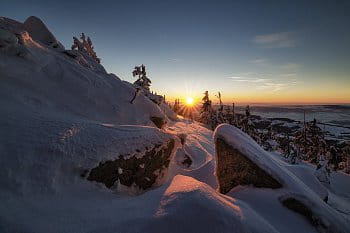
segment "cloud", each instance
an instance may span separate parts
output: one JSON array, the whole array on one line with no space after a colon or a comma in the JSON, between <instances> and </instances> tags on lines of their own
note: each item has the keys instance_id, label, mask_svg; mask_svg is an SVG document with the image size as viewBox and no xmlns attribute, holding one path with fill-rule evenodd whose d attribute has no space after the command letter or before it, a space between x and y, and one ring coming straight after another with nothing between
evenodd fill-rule
<instances>
[{"instance_id":1,"label":"cloud","mask_svg":"<svg viewBox=\"0 0 350 233\"><path fill-rule=\"evenodd\" d=\"M268 59L256 59L251 61L250 62L254 64L264 65L268 63Z\"/></svg>"},{"instance_id":2,"label":"cloud","mask_svg":"<svg viewBox=\"0 0 350 233\"><path fill-rule=\"evenodd\" d=\"M282 48L295 47L297 43L297 41L295 37L295 33L291 32L277 32L279 33L275 33L262 35L255 36L254 40L253 41L257 44L264 48Z\"/></svg>"},{"instance_id":3,"label":"cloud","mask_svg":"<svg viewBox=\"0 0 350 233\"><path fill-rule=\"evenodd\" d=\"M286 70L295 70L299 68L300 68L301 65L300 64L292 63L288 63L281 65L280 68Z\"/></svg>"},{"instance_id":4,"label":"cloud","mask_svg":"<svg viewBox=\"0 0 350 233\"><path fill-rule=\"evenodd\" d=\"M270 81L270 79L260 78L251 78L236 76L231 76L233 77L229 77L227 78L232 79L232 81L238 82L242 82L257 83L265 82Z\"/></svg>"},{"instance_id":5,"label":"cloud","mask_svg":"<svg viewBox=\"0 0 350 233\"><path fill-rule=\"evenodd\" d=\"M233 82L242 83L247 83L247 85L252 85L258 90L263 90L275 92L281 91L289 88L298 84L298 82L296 79L282 80L278 80L267 78L255 78L240 76L233 76L229 77L226 77L232 80ZM281 74L280 76L290 77L295 76L297 75L295 74L289 73L291 74Z\"/></svg>"},{"instance_id":6,"label":"cloud","mask_svg":"<svg viewBox=\"0 0 350 233\"><path fill-rule=\"evenodd\" d=\"M287 73L285 74L280 74L280 76L285 77L294 77L298 75L295 73Z\"/></svg>"},{"instance_id":7,"label":"cloud","mask_svg":"<svg viewBox=\"0 0 350 233\"><path fill-rule=\"evenodd\" d=\"M172 62L181 62L182 60L183 59L175 58L170 58L169 61Z\"/></svg>"},{"instance_id":8,"label":"cloud","mask_svg":"<svg viewBox=\"0 0 350 233\"><path fill-rule=\"evenodd\" d=\"M265 83L262 85L257 87L257 89L262 90L270 90L274 92L277 92L285 89L291 86L286 83L276 83L268 82L270 83Z\"/></svg>"}]
</instances>

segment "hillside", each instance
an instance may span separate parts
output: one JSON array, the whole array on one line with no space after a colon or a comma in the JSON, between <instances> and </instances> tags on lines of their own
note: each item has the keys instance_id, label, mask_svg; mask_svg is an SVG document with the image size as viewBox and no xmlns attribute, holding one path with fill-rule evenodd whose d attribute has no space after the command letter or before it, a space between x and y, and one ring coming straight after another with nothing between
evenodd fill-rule
<instances>
[{"instance_id":1,"label":"hillside","mask_svg":"<svg viewBox=\"0 0 350 233\"><path fill-rule=\"evenodd\" d=\"M0 232L216 232L328 232L343 233L350 232L350 189L350 177L341 173L333 174L332 186L326 187L317 180L312 166L306 164L294 165L287 164L274 154L265 151L248 136L234 126L220 125L214 132L193 121L177 118L175 113L163 102L154 101L158 97L145 90L130 104L137 87L108 72L88 54L75 50L67 50L41 20L32 16L22 23L0 16L0 165ZM165 124L160 127L154 118ZM259 177L250 175L259 170Z\"/></svg>"}]
</instances>

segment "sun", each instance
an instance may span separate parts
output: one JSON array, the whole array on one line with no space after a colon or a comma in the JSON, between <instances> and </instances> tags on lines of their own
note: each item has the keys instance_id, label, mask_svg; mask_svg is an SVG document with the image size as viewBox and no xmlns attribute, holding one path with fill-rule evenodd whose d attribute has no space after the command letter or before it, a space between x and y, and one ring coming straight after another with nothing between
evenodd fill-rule
<instances>
[{"instance_id":1,"label":"sun","mask_svg":"<svg viewBox=\"0 0 350 233\"><path fill-rule=\"evenodd\" d=\"M195 100L191 97L187 97L186 100L186 105L191 106L193 105L194 101Z\"/></svg>"}]
</instances>

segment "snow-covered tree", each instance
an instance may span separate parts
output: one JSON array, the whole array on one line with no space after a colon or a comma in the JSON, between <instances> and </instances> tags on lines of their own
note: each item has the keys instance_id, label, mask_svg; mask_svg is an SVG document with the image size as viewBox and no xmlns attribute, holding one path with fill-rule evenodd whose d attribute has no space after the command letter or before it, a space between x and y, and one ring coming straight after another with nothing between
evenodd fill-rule
<instances>
[{"instance_id":1,"label":"snow-covered tree","mask_svg":"<svg viewBox=\"0 0 350 233\"><path fill-rule=\"evenodd\" d=\"M207 125L211 125L212 119L212 111L211 100L209 99L209 95L208 91L206 91L204 92L204 96L202 99L202 105L200 111L200 122L201 122Z\"/></svg>"},{"instance_id":2,"label":"snow-covered tree","mask_svg":"<svg viewBox=\"0 0 350 233\"><path fill-rule=\"evenodd\" d=\"M177 113L180 111L180 103L179 99L175 99L174 106L173 105L173 110L176 114Z\"/></svg>"},{"instance_id":3,"label":"snow-covered tree","mask_svg":"<svg viewBox=\"0 0 350 233\"><path fill-rule=\"evenodd\" d=\"M140 66L135 66L133 71L132 73L133 77L136 77L137 75L138 79L133 83L135 84L146 89L148 91L151 84L151 80L147 77L146 72L145 64L144 66L143 64Z\"/></svg>"},{"instance_id":4,"label":"snow-covered tree","mask_svg":"<svg viewBox=\"0 0 350 233\"><path fill-rule=\"evenodd\" d=\"M345 168L346 173L350 174L350 142L348 142L348 145L344 148L344 152L346 159L346 170Z\"/></svg>"},{"instance_id":5,"label":"snow-covered tree","mask_svg":"<svg viewBox=\"0 0 350 233\"><path fill-rule=\"evenodd\" d=\"M86 37L84 33L82 33L80 37L81 41L76 37L73 37L73 44L71 47L72 50L78 49L77 50L86 54L93 58L96 62L100 63L101 60L97 56L91 41L90 37Z\"/></svg>"},{"instance_id":6,"label":"snow-covered tree","mask_svg":"<svg viewBox=\"0 0 350 233\"><path fill-rule=\"evenodd\" d=\"M233 101L232 106L232 117L230 123L231 124L236 126L235 111L235 104Z\"/></svg>"},{"instance_id":7,"label":"snow-covered tree","mask_svg":"<svg viewBox=\"0 0 350 233\"><path fill-rule=\"evenodd\" d=\"M230 106L225 106L224 109L224 121L229 124L232 124L233 114L231 110Z\"/></svg>"},{"instance_id":8,"label":"snow-covered tree","mask_svg":"<svg viewBox=\"0 0 350 233\"><path fill-rule=\"evenodd\" d=\"M335 148L337 147L332 146L330 149L330 163L333 164L333 168L335 171L339 169L338 168L340 162L339 153L337 149Z\"/></svg>"},{"instance_id":9,"label":"snow-covered tree","mask_svg":"<svg viewBox=\"0 0 350 233\"><path fill-rule=\"evenodd\" d=\"M320 182L327 186L330 184L330 176L331 170L328 165L328 161L323 158L325 157L321 156L318 162L317 167L315 173L315 175Z\"/></svg>"}]
</instances>

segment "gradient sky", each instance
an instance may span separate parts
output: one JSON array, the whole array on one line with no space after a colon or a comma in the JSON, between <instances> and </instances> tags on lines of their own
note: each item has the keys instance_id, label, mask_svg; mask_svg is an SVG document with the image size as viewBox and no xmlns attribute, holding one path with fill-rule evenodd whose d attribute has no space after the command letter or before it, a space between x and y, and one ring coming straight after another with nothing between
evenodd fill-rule
<instances>
[{"instance_id":1,"label":"gradient sky","mask_svg":"<svg viewBox=\"0 0 350 233\"><path fill-rule=\"evenodd\" d=\"M135 81L130 72L135 65L145 64L152 83L151 89L166 95L171 99L178 97L182 98L188 95L198 98L207 89L213 98L216 91L221 91L224 102L249 103L350 103L350 1L248 1L179 1L105 1L101 0L89 1L33 1L1 0L0 15L23 22L27 17L34 15L41 18L61 43L69 48L72 43L72 36L84 32L91 37L97 53L108 72L114 73L124 80Z\"/></svg>"}]
</instances>

